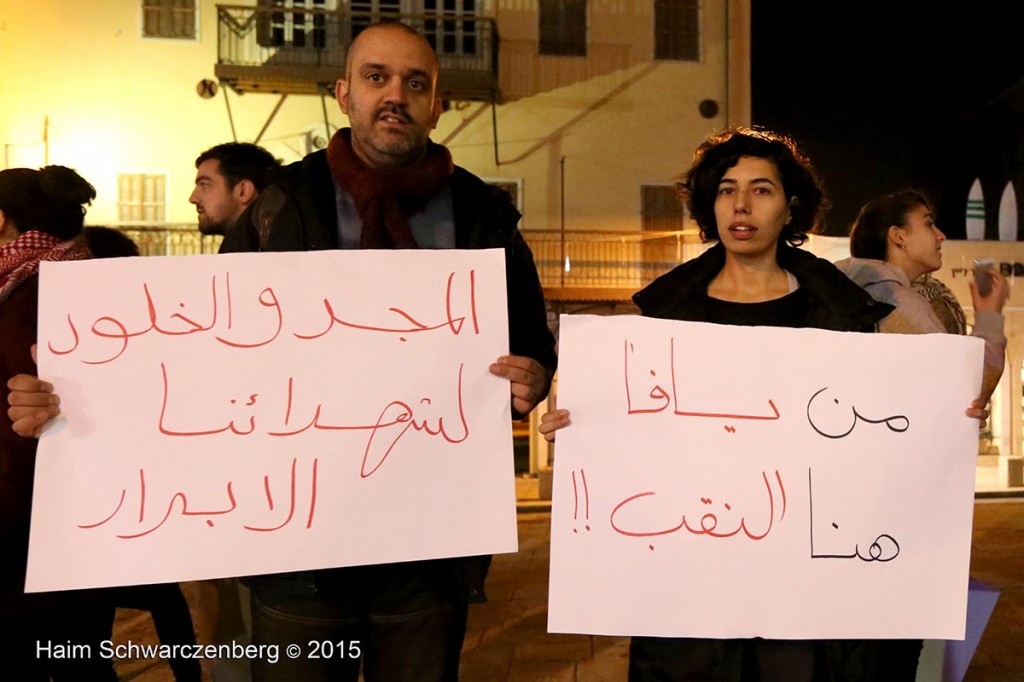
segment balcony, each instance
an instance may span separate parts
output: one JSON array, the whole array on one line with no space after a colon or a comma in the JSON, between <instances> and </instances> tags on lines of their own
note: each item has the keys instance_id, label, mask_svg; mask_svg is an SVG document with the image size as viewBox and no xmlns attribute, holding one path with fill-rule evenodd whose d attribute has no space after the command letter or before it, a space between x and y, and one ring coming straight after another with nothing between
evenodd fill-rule
<instances>
[{"instance_id":1,"label":"balcony","mask_svg":"<svg viewBox=\"0 0 1024 682\"><path fill-rule=\"evenodd\" d=\"M207 236L200 234L196 223L122 223L113 227L133 240L139 248L140 256L190 255L213 254L218 252L222 237L213 235Z\"/></svg>"},{"instance_id":2,"label":"balcony","mask_svg":"<svg viewBox=\"0 0 1024 682\"><path fill-rule=\"evenodd\" d=\"M673 267L700 254L708 246L701 243L696 230L654 232L628 231L621 232L524 230L523 234L531 248L548 301L573 302L627 302L634 292ZM194 224L124 224L117 228L137 242L142 255L185 255L215 253L222 238L201 236Z\"/></svg>"},{"instance_id":3,"label":"balcony","mask_svg":"<svg viewBox=\"0 0 1024 682\"><path fill-rule=\"evenodd\" d=\"M532 250L547 300L551 302L628 302L633 293L682 262L700 255L709 245L701 243L697 229L677 231L566 231L524 230L523 234Z\"/></svg>"},{"instance_id":4,"label":"balcony","mask_svg":"<svg viewBox=\"0 0 1024 682\"><path fill-rule=\"evenodd\" d=\"M310 94L333 93L335 82L343 75L345 48L363 28L382 19L399 21L418 29L434 47L442 66L437 95L443 100L488 101L498 98L497 55L497 29L494 19L474 15L444 14L429 15L368 13L339 10L218 5L218 60L214 72L221 82L239 93L254 92L285 94Z\"/></svg>"}]
</instances>

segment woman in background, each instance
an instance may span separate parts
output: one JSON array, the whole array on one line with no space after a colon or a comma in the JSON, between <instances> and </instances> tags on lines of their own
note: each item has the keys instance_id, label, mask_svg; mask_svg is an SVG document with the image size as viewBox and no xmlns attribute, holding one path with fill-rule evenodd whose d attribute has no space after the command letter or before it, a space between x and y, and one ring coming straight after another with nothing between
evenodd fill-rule
<instances>
[{"instance_id":1,"label":"woman in background","mask_svg":"<svg viewBox=\"0 0 1024 682\"><path fill-rule=\"evenodd\" d=\"M884 333L966 333L963 312L950 291L936 281L928 284L922 279L942 266L941 246L946 237L936 225L930 204L922 193L912 190L905 190L872 200L863 206L851 230L850 239L851 258L836 262L837 266L876 300L894 306L895 310L880 323L879 330ZM1006 342L1002 310L1009 292L1005 278L994 270L988 273L991 278L991 289L983 296L974 280L969 283L975 315L974 335L985 340L982 392L972 406L985 418L986 406L1003 373ZM902 640L891 648L888 669L903 679L914 679L923 643L919 640Z\"/></svg>"},{"instance_id":2,"label":"woman in background","mask_svg":"<svg viewBox=\"0 0 1024 682\"><path fill-rule=\"evenodd\" d=\"M881 322L880 331L887 333L940 333L949 331L950 326L939 317L933 304L911 286L927 274L937 271L942 265L941 244L946 238L936 225L930 203L920 192L905 190L872 200L863 206L851 230L850 239L851 258L837 262L837 266L876 300L893 305L896 310ZM970 282L975 321L972 334L985 340L985 359L982 391L974 405L981 409L987 404L1003 372L1006 342L1002 310L1009 292L1005 278L995 270L988 273L991 277L991 288L985 296L981 294L975 282Z\"/></svg>"},{"instance_id":3,"label":"woman in background","mask_svg":"<svg viewBox=\"0 0 1024 682\"><path fill-rule=\"evenodd\" d=\"M93 590L24 594L32 490L37 440L14 434L6 410L0 412L0 629L0 656L5 670L16 671L19 680L117 680L111 661L101 658L98 643L110 637L114 610ZM95 189L73 170L57 165L37 170L21 168L0 171L0 386L15 374L36 372L29 348L35 343L38 303L38 272L40 261L80 260L89 254L73 241L82 232L86 205L95 198ZM61 657L59 651L37 651L37 644L64 646L70 644L91 645L91 656Z\"/></svg>"}]
</instances>

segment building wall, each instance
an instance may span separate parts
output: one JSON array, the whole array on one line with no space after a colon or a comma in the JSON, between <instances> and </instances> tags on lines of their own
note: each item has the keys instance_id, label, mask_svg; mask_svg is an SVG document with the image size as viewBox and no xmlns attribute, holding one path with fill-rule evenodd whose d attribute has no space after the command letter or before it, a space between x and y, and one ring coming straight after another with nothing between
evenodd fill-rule
<instances>
[{"instance_id":1,"label":"building wall","mask_svg":"<svg viewBox=\"0 0 1024 682\"><path fill-rule=\"evenodd\" d=\"M988 257L993 259L1007 276L1011 284L1010 295L1004 310L1006 320L1005 331L1007 338L1007 368L997 390L992 418L994 441L1001 456L1019 457L1024 455L1024 433L1021 428L1024 421L1022 370L1024 366L1024 287L1015 281L1019 275L1024 282L1024 243L949 240L943 244L943 268L933 275L951 288L967 312L969 322L972 317L969 283L974 260ZM1018 474L1015 484L1022 485Z\"/></svg>"},{"instance_id":2,"label":"building wall","mask_svg":"<svg viewBox=\"0 0 1024 682\"><path fill-rule=\"evenodd\" d=\"M4 106L0 108L0 141L7 147L7 166L38 166L44 164L44 120L48 120L48 163L72 166L97 187L98 196L87 216L90 224L116 224L117 174L121 172L167 172L167 222L195 222L195 209L186 201L193 188L195 156L212 145L232 140L232 131L222 91L211 99L201 99L195 89L201 79L213 79L217 53L217 15L213 0L200 0L197 40L142 38L140 0L92 0L86 3L57 0L10 0L0 4L0 64L0 92L4 93ZM302 156L302 132L324 120L319 98L306 96L288 98L264 137L265 146L288 162ZM279 100L278 95L228 93L239 141L253 141ZM341 125L342 117L333 102L327 102L332 124Z\"/></svg>"},{"instance_id":3,"label":"building wall","mask_svg":"<svg viewBox=\"0 0 1024 682\"><path fill-rule=\"evenodd\" d=\"M490 104L457 102L443 116L432 139L449 145L457 162L482 176L522 179L525 227L556 230L563 222L561 177L564 169L564 224L567 229L640 229L640 184L666 184L687 167L693 150L705 134L730 122L749 123L749 0L703 4L701 62L654 61L652 1L592 0L588 4L588 57L538 57L538 12L536 0L490 0L479 5L497 20L501 37L500 72L504 103L497 107L497 152ZM91 224L115 224L118 172L167 173L167 222L193 222L196 214L186 200L193 186L195 155L210 146L233 139L223 91L211 99L200 99L195 89L201 79L212 79L217 53L217 13L213 0L200 0L197 40L142 38L140 0L94 0L88 3L57 0L11 0L0 5L0 90L6 97L0 112L0 137L8 166L38 166L46 162L73 166L96 186L99 194L87 218ZM303 134L325 121L320 98L312 96L288 96L260 142L287 163L305 154ZM239 141L254 141L281 98L275 94L227 94ZM706 98L719 103L719 114L709 120L700 116L697 105ZM347 125L335 102L325 104L330 126Z\"/></svg>"},{"instance_id":4,"label":"building wall","mask_svg":"<svg viewBox=\"0 0 1024 682\"><path fill-rule=\"evenodd\" d=\"M618 230L640 229L640 184L670 184L689 164L694 149L706 134L727 124L726 111L731 112L733 123L749 123L749 30L743 28L750 15L747 2L702 3L702 59L698 62L653 60L653 2L591 1L588 5L587 57L538 56L538 11L536 1L499 0L493 4L501 44L499 73L503 102L493 114L488 104L476 103L444 113L434 139L449 145L457 162L486 177L523 178L524 228L533 229ZM719 104L719 114L710 120L700 116L698 105L707 98ZM727 5L736 34L729 61L726 39ZM729 82L727 67L737 72ZM497 153L494 144L495 124L498 138ZM733 94L727 106L727 90Z\"/></svg>"}]
</instances>

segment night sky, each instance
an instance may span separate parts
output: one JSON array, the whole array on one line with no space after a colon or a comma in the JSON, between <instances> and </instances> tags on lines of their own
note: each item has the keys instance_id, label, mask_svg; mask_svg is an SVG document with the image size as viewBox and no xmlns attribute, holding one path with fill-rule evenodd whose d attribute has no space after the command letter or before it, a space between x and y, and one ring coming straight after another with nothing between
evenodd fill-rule
<instances>
[{"instance_id":1,"label":"night sky","mask_svg":"<svg viewBox=\"0 0 1024 682\"><path fill-rule=\"evenodd\" d=\"M948 132L1024 77L1024 30L1012 3L1000 4L984 1L946 4L960 12L939 13L940 3L886 2L789 1L753 0L752 65L753 124L790 134L812 159L833 205L824 223L828 234L845 234L862 203L876 195L926 183L928 170L949 140Z\"/></svg>"}]
</instances>

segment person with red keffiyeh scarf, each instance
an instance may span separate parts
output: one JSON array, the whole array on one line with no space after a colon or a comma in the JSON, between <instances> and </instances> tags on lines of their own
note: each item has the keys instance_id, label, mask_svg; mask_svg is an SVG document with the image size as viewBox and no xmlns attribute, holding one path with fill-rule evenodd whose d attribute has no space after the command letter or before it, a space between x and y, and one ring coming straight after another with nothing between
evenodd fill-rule
<instances>
[{"instance_id":1,"label":"person with red keffiyeh scarf","mask_svg":"<svg viewBox=\"0 0 1024 682\"><path fill-rule=\"evenodd\" d=\"M0 628L5 634L0 640L0 664L6 670L17 670L21 680L117 680L112 663L99 657L61 659L45 655L47 642L89 645L96 651L100 642L110 637L114 610L95 590L24 594L24 578L27 561L29 521L37 440L17 435L6 412L0 414ZM38 305L38 272L40 262L87 259L88 251L73 240L82 232L86 205L95 197L95 189L72 169L50 165L40 170L21 168L0 171L0 385L19 373L34 373L36 367L29 350L35 342Z\"/></svg>"}]
</instances>

